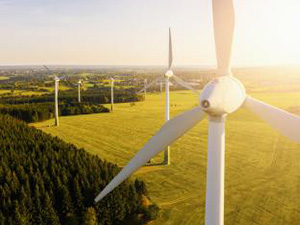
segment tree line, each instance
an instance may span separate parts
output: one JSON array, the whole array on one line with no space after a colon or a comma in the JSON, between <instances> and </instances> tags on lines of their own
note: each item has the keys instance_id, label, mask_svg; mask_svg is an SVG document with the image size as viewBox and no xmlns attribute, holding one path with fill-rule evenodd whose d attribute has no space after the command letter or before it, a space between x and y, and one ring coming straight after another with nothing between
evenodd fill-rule
<instances>
[{"instance_id":1,"label":"tree line","mask_svg":"<svg viewBox=\"0 0 300 225\"><path fill-rule=\"evenodd\" d=\"M39 103L54 102L54 93L50 94L46 94L33 96L3 96L0 100L0 104L16 104L35 103ZM100 104L106 104L111 102L110 88L106 87L107 88L95 89L91 88L87 91L81 91L81 102ZM114 93L114 102L116 103L135 102L144 100L144 96L136 94L132 89L116 89ZM70 91L61 91L59 95L59 101L61 102L70 103L77 102L78 98L77 91L72 90Z\"/></svg>"},{"instance_id":2,"label":"tree line","mask_svg":"<svg viewBox=\"0 0 300 225\"><path fill-rule=\"evenodd\" d=\"M50 119L54 117L54 103L35 103L31 104L9 105L0 105L0 114L7 114L13 117L26 122L31 123L38 122ZM110 112L110 110L102 105L98 104L84 103L59 103L59 115L63 116L83 114L102 113Z\"/></svg>"},{"instance_id":3,"label":"tree line","mask_svg":"<svg viewBox=\"0 0 300 225\"><path fill-rule=\"evenodd\" d=\"M56 137L53 137L27 125L23 122L15 119L10 116L0 114L0 225L8 225L17 224L21 225L42 224L49 225L70 224L74 225L81 224L98 224L102 225L123 224L143 224L157 216L158 207L152 204L148 205L142 204L143 199L147 198L147 188L144 182L140 180L127 180L96 205L92 202L96 196L121 169L116 165L102 160L98 157L63 141Z\"/></svg>"}]
</instances>

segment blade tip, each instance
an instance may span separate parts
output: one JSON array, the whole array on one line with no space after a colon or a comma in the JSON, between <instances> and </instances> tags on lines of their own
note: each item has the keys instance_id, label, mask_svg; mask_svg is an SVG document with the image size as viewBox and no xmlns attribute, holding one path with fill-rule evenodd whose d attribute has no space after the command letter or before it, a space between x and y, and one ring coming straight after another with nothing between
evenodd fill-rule
<instances>
[{"instance_id":1,"label":"blade tip","mask_svg":"<svg viewBox=\"0 0 300 225\"><path fill-rule=\"evenodd\" d=\"M101 195L103 194L101 192L94 200L95 205L96 204L104 198L106 196Z\"/></svg>"}]
</instances>

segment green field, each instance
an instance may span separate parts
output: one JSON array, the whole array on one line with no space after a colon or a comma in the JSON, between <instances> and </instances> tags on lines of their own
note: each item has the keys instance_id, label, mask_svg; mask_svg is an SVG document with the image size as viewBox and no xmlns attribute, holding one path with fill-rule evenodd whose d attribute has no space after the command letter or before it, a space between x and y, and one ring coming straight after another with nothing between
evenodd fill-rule
<instances>
[{"instance_id":1,"label":"green field","mask_svg":"<svg viewBox=\"0 0 300 225\"><path fill-rule=\"evenodd\" d=\"M24 95L26 96L37 95L41 95L46 93L41 91L36 91L20 90L14 90L13 95L14 96ZM11 93L11 90L8 90L0 89L0 95L2 95L6 94Z\"/></svg>"},{"instance_id":2,"label":"green field","mask_svg":"<svg viewBox=\"0 0 300 225\"><path fill-rule=\"evenodd\" d=\"M290 141L273 130L269 126L247 110L241 109L228 117L226 127L226 178L225 201L225 225L288 225L300 224L300 146ZM47 127L48 124L53 124L53 120L33 124L40 129L85 149L92 154L98 154L100 157L124 166L156 131L164 122L164 95L156 94L148 94L145 102L136 103L133 107L129 104L116 104L114 113L60 117L60 127ZM207 120L204 120L171 146L171 166L147 166L139 170L135 175L146 181L153 201L157 203L161 208L160 218L150 224L157 225L189 225L204 225L207 140ZM250 95L271 104L287 109L292 106L299 106L300 92L292 92L286 91L281 93L257 91ZM198 105L198 99L188 91L171 92L171 105L170 110L172 116ZM156 163L162 161L162 153L155 158Z\"/></svg>"},{"instance_id":3,"label":"green field","mask_svg":"<svg viewBox=\"0 0 300 225\"><path fill-rule=\"evenodd\" d=\"M23 95L24 96L40 95L47 94L54 92L54 87L42 87L37 90L35 91L25 90L21 90L15 89L13 93L13 96ZM11 93L11 90L4 89L0 89L0 95L2 95L6 94ZM63 91L71 89L69 87L62 85L59 86L60 90L64 90ZM49 91L47 92L41 91L39 89L42 89Z\"/></svg>"},{"instance_id":4,"label":"green field","mask_svg":"<svg viewBox=\"0 0 300 225\"><path fill-rule=\"evenodd\" d=\"M6 80L11 79L9 77L1 76L0 77L0 82L2 80Z\"/></svg>"}]
</instances>

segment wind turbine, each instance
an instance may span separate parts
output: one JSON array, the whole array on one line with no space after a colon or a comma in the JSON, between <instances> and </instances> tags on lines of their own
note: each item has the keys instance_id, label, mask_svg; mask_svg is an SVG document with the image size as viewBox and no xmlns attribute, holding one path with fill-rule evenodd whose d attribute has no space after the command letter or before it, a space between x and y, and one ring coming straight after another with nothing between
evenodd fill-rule
<instances>
[{"instance_id":1,"label":"wind turbine","mask_svg":"<svg viewBox=\"0 0 300 225\"><path fill-rule=\"evenodd\" d=\"M115 78L111 77L111 111L115 110L114 109L114 79Z\"/></svg>"},{"instance_id":2,"label":"wind turbine","mask_svg":"<svg viewBox=\"0 0 300 225\"><path fill-rule=\"evenodd\" d=\"M78 102L81 103L81 92L82 80L80 79L77 84L78 84Z\"/></svg>"},{"instance_id":3,"label":"wind turbine","mask_svg":"<svg viewBox=\"0 0 300 225\"><path fill-rule=\"evenodd\" d=\"M59 87L59 83L60 79L62 79L66 76L59 77L55 75L54 75L55 91L54 89L55 95L55 104L54 102L55 108L54 112L55 120L55 126L59 126L59 118L58 101L58 97ZM53 73L46 65L43 65L44 67L48 72Z\"/></svg>"},{"instance_id":4,"label":"wind turbine","mask_svg":"<svg viewBox=\"0 0 300 225\"><path fill-rule=\"evenodd\" d=\"M288 112L262 102L246 95L246 92L241 82L232 76L231 71L231 52L234 29L234 10L232 0L213 0L213 19L215 40L215 44L218 67L217 73L218 77L209 82L204 88L200 96L200 107L195 108L184 113L170 120L155 134L129 163L104 189L95 199L95 203L99 201L103 198L151 158L175 141L202 120L207 113L209 120L208 145L207 181L206 194L206 206L205 225L224 225L224 187L225 165L225 120L227 115L237 110L243 106L251 110L282 134L294 141L300 144L300 118Z\"/></svg>"},{"instance_id":5,"label":"wind turbine","mask_svg":"<svg viewBox=\"0 0 300 225\"><path fill-rule=\"evenodd\" d=\"M162 94L162 91L163 85L162 81L160 81L160 94Z\"/></svg>"},{"instance_id":6,"label":"wind turbine","mask_svg":"<svg viewBox=\"0 0 300 225\"><path fill-rule=\"evenodd\" d=\"M147 89L148 88L147 83L147 79L144 79L144 90L143 88L144 94L144 99L146 99Z\"/></svg>"},{"instance_id":7,"label":"wind turbine","mask_svg":"<svg viewBox=\"0 0 300 225\"><path fill-rule=\"evenodd\" d=\"M176 83L183 87L191 90L198 95L200 94L195 90L195 89L175 75L172 70L173 58L172 43L171 28L169 28L169 42L168 63L168 69L166 73L165 73L163 77L159 77L152 82L148 85L145 85L145 87L137 93L140 93L145 90L149 87L155 84L156 84L159 80L161 85L160 88L161 92L162 90L162 81L164 78L165 88L165 119L166 123L170 118L169 111L170 104L169 103L169 93L170 79L172 78L174 79ZM169 146L165 149L164 154L164 161L163 159L164 164L169 165L171 164L170 157L170 148Z\"/></svg>"},{"instance_id":8,"label":"wind turbine","mask_svg":"<svg viewBox=\"0 0 300 225\"><path fill-rule=\"evenodd\" d=\"M56 76L54 77L55 85L55 126L59 126L59 120L58 105L58 93L59 83L60 79Z\"/></svg>"}]
</instances>

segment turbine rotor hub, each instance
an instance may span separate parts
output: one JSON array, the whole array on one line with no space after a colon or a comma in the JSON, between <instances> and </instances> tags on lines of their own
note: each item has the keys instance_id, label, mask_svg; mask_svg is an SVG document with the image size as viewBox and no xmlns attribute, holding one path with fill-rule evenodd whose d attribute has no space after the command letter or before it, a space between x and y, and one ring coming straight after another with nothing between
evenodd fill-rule
<instances>
[{"instance_id":1,"label":"turbine rotor hub","mask_svg":"<svg viewBox=\"0 0 300 225\"><path fill-rule=\"evenodd\" d=\"M172 77L174 74L172 70L168 70L165 74L164 76L168 78Z\"/></svg>"},{"instance_id":2,"label":"turbine rotor hub","mask_svg":"<svg viewBox=\"0 0 300 225\"><path fill-rule=\"evenodd\" d=\"M222 76L213 80L206 85L203 90L200 96L200 105L203 111L204 111L211 116L221 116L226 115L233 112L239 108L240 108L244 101L246 97L246 95L244 87L239 80L231 76Z\"/></svg>"}]
</instances>

